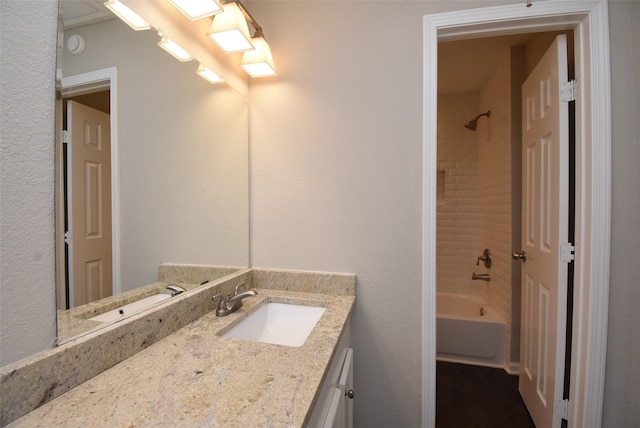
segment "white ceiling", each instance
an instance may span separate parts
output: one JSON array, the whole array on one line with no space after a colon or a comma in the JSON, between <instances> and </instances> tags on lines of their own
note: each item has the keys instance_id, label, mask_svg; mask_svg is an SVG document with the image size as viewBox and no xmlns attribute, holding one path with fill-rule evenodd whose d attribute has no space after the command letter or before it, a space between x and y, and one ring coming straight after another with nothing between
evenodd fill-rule
<instances>
[{"instance_id":1,"label":"white ceiling","mask_svg":"<svg viewBox=\"0 0 640 428\"><path fill-rule=\"evenodd\" d=\"M513 45L525 45L532 34L520 34L476 39L460 40L438 43L438 93L453 93L474 92L481 89L499 62Z\"/></svg>"},{"instance_id":2,"label":"white ceiling","mask_svg":"<svg viewBox=\"0 0 640 428\"><path fill-rule=\"evenodd\" d=\"M82 1L78 0L61 0L59 13L63 20L64 28L66 29L114 18L115 16L103 6L104 0L86 0Z\"/></svg>"}]
</instances>

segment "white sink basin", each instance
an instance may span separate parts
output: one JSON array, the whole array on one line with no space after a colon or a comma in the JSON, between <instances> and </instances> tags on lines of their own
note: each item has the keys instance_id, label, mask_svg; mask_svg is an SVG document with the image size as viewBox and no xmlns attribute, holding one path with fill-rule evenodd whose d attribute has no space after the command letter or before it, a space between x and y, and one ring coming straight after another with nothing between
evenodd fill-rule
<instances>
[{"instance_id":1,"label":"white sink basin","mask_svg":"<svg viewBox=\"0 0 640 428\"><path fill-rule=\"evenodd\" d=\"M292 304L275 303L271 302L262 306L242 320L235 326L223 335L225 337L297 347L302 346L324 312L327 308Z\"/></svg>"},{"instance_id":2,"label":"white sink basin","mask_svg":"<svg viewBox=\"0 0 640 428\"><path fill-rule=\"evenodd\" d=\"M89 318L90 320L102 322L112 322L142 311L162 301L169 299L173 295L166 293L159 293L141 299L93 317Z\"/></svg>"}]
</instances>

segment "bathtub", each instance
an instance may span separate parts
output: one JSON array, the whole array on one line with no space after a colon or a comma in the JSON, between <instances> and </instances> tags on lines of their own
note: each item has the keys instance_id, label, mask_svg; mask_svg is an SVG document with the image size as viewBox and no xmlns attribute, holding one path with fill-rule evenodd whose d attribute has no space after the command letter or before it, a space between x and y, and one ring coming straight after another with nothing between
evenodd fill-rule
<instances>
[{"instance_id":1,"label":"bathtub","mask_svg":"<svg viewBox=\"0 0 640 428\"><path fill-rule=\"evenodd\" d=\"M436 301L437 315L436 335L437 347L437 359L445 361L459 362L492 367L504 367L506 326L505 321L489 306L478 297L438 292Z\"/></svg>"}]
</instances>

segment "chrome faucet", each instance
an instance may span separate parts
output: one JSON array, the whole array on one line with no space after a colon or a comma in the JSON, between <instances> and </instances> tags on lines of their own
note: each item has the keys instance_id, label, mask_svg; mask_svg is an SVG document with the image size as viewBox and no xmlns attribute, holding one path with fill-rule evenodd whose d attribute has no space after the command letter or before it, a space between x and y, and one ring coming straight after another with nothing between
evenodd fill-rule
<instances>
[{"instance_id":1,"label":"chrome faucet","mask_svg":"<svg viewBox=\"0 0 640 428\"><path fill-rule=\"evenodd\" d=\"M186 289L178 285L174 284L168 284L165 288L171 291L172 291L171 296L175 296L186 291Z\"/></svg>"},{"instance_id":2,"label":"chrome faucet","mask_svg":"<svg viewBox=\"0 0 640 428\"><path fill-rule=\"evenodd\" d=\"M479 280L486 281L490 281L490 279L489 274L476 274L475 271L472 275L472 280Z\"/></svg>"},{"instance_id":3,"label":"chrome faucet","mask_svg":"<svg viewBox=\"0 0 640 428\"><path fill-rule=\"evenodd\" d=\"M219 298L215 316L222 317L234 312L242 306L242 300L247 297L256 296L258 293L254 290L250 290L240 293L238 292L239 288L245 283L239 283L235 288L233 295L228 294L226 300L224 294L218 294L212 297L213 302L214 301Z\"/></svg>"}]
</instances>

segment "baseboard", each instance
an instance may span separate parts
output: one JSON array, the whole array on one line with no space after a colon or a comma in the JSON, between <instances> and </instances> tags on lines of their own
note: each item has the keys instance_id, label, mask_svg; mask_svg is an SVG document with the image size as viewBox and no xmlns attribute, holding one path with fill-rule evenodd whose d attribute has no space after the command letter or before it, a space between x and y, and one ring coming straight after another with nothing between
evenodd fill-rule
<instances>
[{"instance_id":1,"label":"baseboard","mask_svg":"<svg viewBox=\"0 0 640 428\"><path fill-rule=\"evenodd\" d=\"M505 365L505 371L510 375L519 375L520 371L520 363L518 362L510 362L506 364Z\"/></svg>"},{"instance_id":2,"label":"baseboard","mask_svg":"<svg viewBox=\"0 0 640 428\"><path fill-rule=\"evenodd\" d=\"M453 358L440 356L436 358L437 361L441 361L455 363L471 365L484 367L495 368L501 368L506 370L504 366L501 364L482 362L475 360L460 358Z\"/></svg>"},{"instance_id":3,"label":"baseboard","mask_svg":"<svg viewBox=\"0 0 640 428\"><path fill-rule=\"evenodd\" d=\"M471 365L493 368L500 368L504 370L507 374L512 375L519 375L520 362L512 362L504 364L498 364L488 363L470 360L462 358L454 358L442 356L438 356L435 360L440 361L455 363Z\"/></svg>"}]
</instances>

